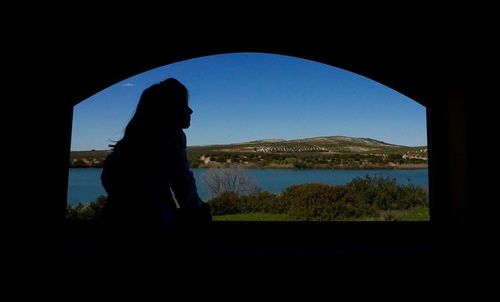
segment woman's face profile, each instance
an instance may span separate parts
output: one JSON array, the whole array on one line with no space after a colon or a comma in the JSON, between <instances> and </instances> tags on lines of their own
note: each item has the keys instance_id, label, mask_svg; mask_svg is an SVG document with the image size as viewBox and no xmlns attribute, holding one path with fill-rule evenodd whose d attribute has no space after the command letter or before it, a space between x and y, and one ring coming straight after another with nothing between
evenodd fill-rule
<instances>
[{"instance_id":1,"label":"woman's face profile","mask_svg":"<svg viewBox=\"0 0 500 302\"><path fill-rule=\"evenodd\" d=\"M193 112L193 111L186 103L186 107L185 105L182 115L181 128L186 129L190 127L191 119L191 115Z\"/></svg>"},{"instance_id":2,"label":"woman's face profile","mask_svg":"<svg viewBox=\"0 0 500 302\"><path fill-rule=\"evenodd\" d=\"M177 119L176 119L178 122L178 126L181 128L186 129L190 127L191 119L191 115L194 111L189 107L187 98L183 100L182 104L178 109L176 113L175 112Z\"/></svg>"}]
</instances>

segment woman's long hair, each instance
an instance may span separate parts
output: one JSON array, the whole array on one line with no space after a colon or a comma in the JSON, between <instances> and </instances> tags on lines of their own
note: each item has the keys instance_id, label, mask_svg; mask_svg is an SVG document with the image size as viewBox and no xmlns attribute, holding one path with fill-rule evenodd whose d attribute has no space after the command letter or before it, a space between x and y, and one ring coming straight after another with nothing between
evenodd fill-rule
<instances>
[{"instance_id":1,"label":"woman's long hair","mask_svg":"<svg viewBox=\"0 0 500 302\"><path fill-rule=\"evenodd\" d=\"M141 96L135 112L133 116L127 125L122 139L115 144L115 149L121 150L135 147L151 139L157 139L161 132L166 127L173 126L175 123L176 115L181 107L186 105L186 102L189 95L187 88L175 78L169 78L161 82L153 85L144 90Z\"/></svg>"}]
</instances>

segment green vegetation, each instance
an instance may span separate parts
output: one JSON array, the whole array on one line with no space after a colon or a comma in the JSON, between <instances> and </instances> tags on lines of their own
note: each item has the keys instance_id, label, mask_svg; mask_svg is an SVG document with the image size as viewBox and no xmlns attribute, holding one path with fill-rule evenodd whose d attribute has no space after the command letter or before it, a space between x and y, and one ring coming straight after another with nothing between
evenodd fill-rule
<instances>
[{"instance_id":1,"label":"green vegetation","mask_svg":"<svg viewBox=\"0 0 500 302\"><path fill-rule=\"evenodd\" d=\"M69 205L66 211L66 219L71 220L94 220L98 218L104 205L106 201L106 196L100 195L96 201L88 203L79 203L73 206Z\"/></svg>"},{"instance_id":2,"label":"green vegetation","mask_svg":"<svg viewBox=\"0 0 500 302\"><path fill-rule=\"evenodd\" d=\"M288 215L284 214L279 214L259 213L245 213L241 214L223 215L216 216L212 216L214 221L293 221Z\"/></svg>"},{"instance_id":3,"label":"green vegetation","mask_svg":"<svg viewBox=\"0 0 500 302\"><path fill-rule=\"evenodd\" d=\"M403 220L422 221L429 220L429 204L428 193L424 188L412 185L401 185L396 183L395 179L367 176L363 178L357 178L345 185L334 186L323 184L309 184L295 185L288 188L281 194L275 194L267 192L259 192L247 195L242 195L236 192L223 192L209 201L214 220L267 221L372 221ZM68 207L67 219L97 219L106 197L100 196L97 201L86 205L80 204Z\"/></svg>"},{"instance_id":4,"label":"green vegetation","mask_svg":"<svg viewBox=\"0 0 500 302\"><path fill-rule=\"evenodd\" d=\"M288 141L280 140L256 141L247 143L226 145L198 146L188 147L187 152L189 163L192 168L232 167L247 168L289 168L304 169L308 168L325 169L386 169L427 168L427 146L411 147L393 145L367 138L356 138L337 136L331 136ZM70 167L101 167L105 158L111 150L94 150L92 151L72 151L70 158Z\"/></svg>"},{"instance_id":5,"label":"green vegetation","mask_svg":"<svg viewBox=\"0 0 500 302\"><path fill-rule=\"evenodd\" d=\"M301 169L312 168L335 169L348 169L427 168L427 147L410 147L394 145L366 138L354 138L337 136L285 141L281 140L269 141L258 141L241 144L188 147L188 158L192 167L231 167L254 168L292 168Z\"/></svg>"},{"instance_id":6,"label":"green vegetation","mask_svg":"<svg viewBox=\"0 0 500 302\"><path fill-rule=\"evenodd\" d=\"M70 168L100 168L108 154L112 151L110 150L92 150L90 151L71 151L70 156Z\"/></svg>"},{"instance_id":7,"label":"green vegetation","mask_svg":"<svg viewBox=\"0 0 500 302\"><path fill-rule=\"evenodd\" d=\"M305 184L288 187L282 194L273 194L266 192L250 195L239 195L233 192L224 192L209 201L214 216L255 213L286 215L288 220L303 221L332 221L355 220L429 220L428 207L428 192L423 188L412 185L400 185L396 183L395 179L367 176L363 178L357 178L345 185L333 186L325 184Z\"/></svg>"}]
</instances>

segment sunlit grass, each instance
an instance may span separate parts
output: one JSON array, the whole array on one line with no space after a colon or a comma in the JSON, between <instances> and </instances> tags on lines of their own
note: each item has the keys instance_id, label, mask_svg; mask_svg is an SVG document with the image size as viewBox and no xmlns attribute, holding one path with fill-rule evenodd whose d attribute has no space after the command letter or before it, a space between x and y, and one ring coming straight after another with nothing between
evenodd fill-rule
<instances>
[{"instance_id":1,"label":"sunlit grass","mask_svg":"<svg viewBox=\"0 0 500 302\"><path fill-rule=\"evenodd\" d=\"M429 210L427 207L417 207L404 210L398 210L380 211L378 215L375 216L353 217L346 218L338 221L430 221ZM254 213L243 213L241 214L237 214L213 216L213 221L297 221L284 214Z\"/></svg>"},{"instance_id":2,"label":"sunlit grass","mask_svg":"<svg viewBox=\"0 0 500 302\"><path fill-rule=\"evenodd\" d=\"M429 212L429 208L425 207L414 207L416 208L412 208L404 210L399 210L391 211L391 213L395 219L395 220L402 221L429 221L430 219Z\"/></svg>"},{"instance_id":3,"label":"sunlit grass","mask_svg":"<svg viewBox=\"0 0 500 302\"><path fill-rule=\"evenodd\" d=\"M221 215L217 216L213 216L213 221L293 221L288 215L284 214L280 214L258 213L241 213L243 214Z\"/></svg>"}]
</instances>

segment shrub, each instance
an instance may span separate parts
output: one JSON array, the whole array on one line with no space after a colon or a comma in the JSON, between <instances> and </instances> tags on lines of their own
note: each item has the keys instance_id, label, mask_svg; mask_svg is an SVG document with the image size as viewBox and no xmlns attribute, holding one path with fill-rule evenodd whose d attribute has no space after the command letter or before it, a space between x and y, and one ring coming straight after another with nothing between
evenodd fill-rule
<instances>
[{"instance_id":1,"label":"shrub","mask_svg":"<svg viewBox=\"0 0 500 302\"><path fill-rule=\"evenodd\" d=\"M315 166L311 163L307 161L306 161L299 160L294 163L294 167L297 169L310 169L314 167Z\"/></svg>"},{"instance_id":2,"label":"shrub","mask_svg":"<svg viewBox=\"0 0 500 302\"><path fill-rule=\"evenodd\" d=\"M289 201L280 198L275 194L267 192L263 192L254 194L240 197L241 211L245 213L258 212L262 213L279 214L286 214L291 204Z\"/></svg>"},{"instance_id":3,"label":"shrub","mask_svg":"<svg viewBox=\"0 0 500 302\"><path fill-rule=\"evenodd\" d=\"M399 185L394 178L385 178L380 176L374 177L367 176L364 178L355 178L345 186L352 192L357 203L364 203L375 207L381 210L392 210L407 209L413 207L428 206L428 192L423 188L412 185Z\"/></svg>"},{"instance_id":4,"label":"shrub","mask_svg":"<svg viewBox=\"0 0 500 302\"><path fill-rule=\"evenodd\" d=\"M79 203L73 206L69 205L66 211L66 219L75 220L96 220L99 216L106 201L106 196L100 195L94 202L86 203Z\"/></svg>"},{"instance_id":5,"label":"shrub","mask_svg":"<svg viewBox=\"0 0 500 302\"><path fill-rule=\"evenodd\" d=\"M404 209L415 207L429 207L429 198L427 190L425 188L412 185L407 185L403 186L398 186L398 194L399 208Z\"/></svg>"},{"instance_id":6,"label":"shrub","mask_svg":"<svg viewBox=\"0 0 500 302\"><path fill-rule=\"evenodd\" d=\"M239 195L233 192L224 192L213 198L208 202L210 206L212 215L226 215L239 213L241 212L240 201L239 203L240 198Z\"/></svg>"},{"instance_id":7,"label":"shrub","mask_svg":"<svg viewBox=\"0 0 500 302\"><path fill-rule=\"evenodd\" d=\"M344 186L332 186L324 184L307 184L289 187L281 197L282 198L291 202L291 206L289 210L289 216L294 219L299 220L341 220L354 217L358 217L375 212L371 207L363 204L356 203L353 194Z\"/></svg>"}]
</instances>

